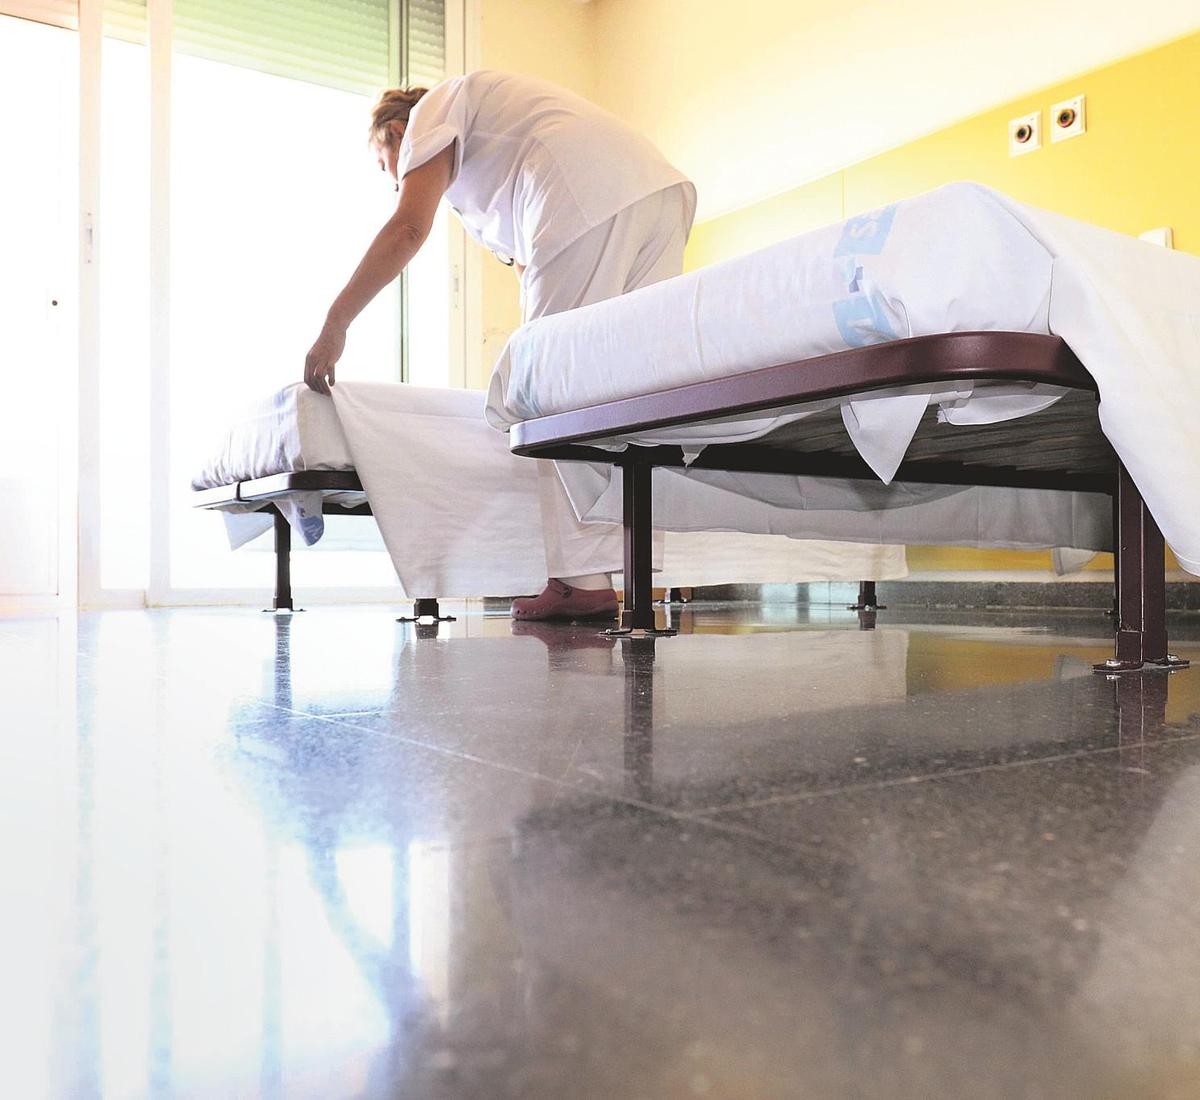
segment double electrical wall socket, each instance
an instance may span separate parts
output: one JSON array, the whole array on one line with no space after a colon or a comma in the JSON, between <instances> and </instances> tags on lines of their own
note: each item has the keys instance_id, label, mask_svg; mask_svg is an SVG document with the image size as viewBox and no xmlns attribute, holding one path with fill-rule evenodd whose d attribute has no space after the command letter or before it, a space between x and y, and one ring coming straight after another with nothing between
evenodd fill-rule
<instances>
[{"instance_id":1,"label":"double electrical wall socket","mask_svg":"<svg viewBox=\"0 0 1200 1100\"><path fill-rule=\"evenodd\" d=\"M1050 111L1051 142L1060 142L1086 133L1085 96L1080 95L1053 105Z\"/></svg>"},{"instance_id":2,"label":"double electrical wall socket","mask_svg":"<svg viewBox=\"0 0 1200 1100\"><path fill-rule=\"evenodd\" d=\"M1035 151L1041 148L1041 117L1040 112L1035 112L1009 121L1009 148L1010 156L1014 157Z\"/></svg>"}]
</instances>

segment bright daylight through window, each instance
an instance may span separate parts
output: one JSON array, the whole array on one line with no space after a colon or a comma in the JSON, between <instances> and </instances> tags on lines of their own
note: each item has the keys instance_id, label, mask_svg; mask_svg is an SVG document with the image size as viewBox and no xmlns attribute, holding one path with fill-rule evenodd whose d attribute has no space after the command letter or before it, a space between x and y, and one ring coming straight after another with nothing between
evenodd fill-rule
<instances>
[{"instance_id":1,"label":"bright daylight through window","mask_svg":"<svg viewBox=\"0 0 1200 1100\"><path fill-rule=\"evenodd\" d=\"M150 48L145 0L104 0L100 53L99 198L94 225L99 325L95 408L81 410L99 454L83 454L82 492L98 498L80 509L97 529L80 535L98 547L91 588L136 593L150 588L155 553L167 591L265 588L273 570L260 552L231 552L219 517L190 508L189 481L229 423L249 404L301 379L305 355L331 302L396 202L393 187L381 176L365 140L370 109L380 89L403 83L435 84L447 72L443 0L299 0L292 4L175 0L171 7L169 174L152 196ZM15 318L9 345L31 369L15 373L0 440L8 467L38 471L6 496L8 516L26 532L16 547L0 550L0 593L54 593L59 500L56 410L76 377L75 346L64 318L74 318L77 278L73 180L78 174L75 81L86 52L75 3L0 2L0 30L0 78L5 102L23 101L28 110L3 113L3 145L31 170L10 174L5 188L20 188L1 212L5 244L3 299ZM451 230L443 211L424 250L395 290L381 295L354 324L341 370L346 377L448 385L452 321ZM396 578L370 519L331 517L319 551L296 555L295 580L305 586L392 586ZM168 210L168 278L152 287L153 202ZM151 343L152 311L168 285L169 356L154 355ZM152 471L167 469L166 515L154 506ZM163 371L165 408L152 405L155 373ZM157 454L151 425L164 416L167 426ZM153 524L168 524L167 538L154 535Z\"/></svg>"}]
</instances>

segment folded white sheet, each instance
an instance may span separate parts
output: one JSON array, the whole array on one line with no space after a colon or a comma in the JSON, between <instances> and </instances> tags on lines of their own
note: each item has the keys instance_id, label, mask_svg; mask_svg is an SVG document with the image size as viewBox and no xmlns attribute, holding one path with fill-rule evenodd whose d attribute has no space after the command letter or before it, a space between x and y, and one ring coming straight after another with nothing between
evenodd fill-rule
<instances>
[{"instance_id":1,"label":"folded white sheet","mask_svg":"<svg viewBox=\"0 0 1200 1100\"><path fill-rule=\"evenodd\" d=\"M1064 338L1096 379L1101 395L1100 419L1184 567L1200 574L1200 438L1190 421L1200 396L1200 260L1022 205L977 184L954 185L602 303L533 321L515 333L497 363L489 391L488 418L498 428L530 418L887 340L949 331L1000 330L1056 333ZM664 471L656 494L657 520L668 529L729 529L862 539L871 528L879 539L1003 546L1108 547L1110 522L1106 497L1027 490L882 489L768 475ZM985 423L1038 411L1060 395L1053 387L979 386L865 395L841 401L845 426L864 458L886 483L899 465L925 408L936 403L946 423ZM667 429L613 443L680 443L688 448L757 437L779 425L830 405L826 403L778 415ZM610 468L563 463L559 469L582 519L613 520L619 513L619 495Z\"/></svg>"}]
</instances>

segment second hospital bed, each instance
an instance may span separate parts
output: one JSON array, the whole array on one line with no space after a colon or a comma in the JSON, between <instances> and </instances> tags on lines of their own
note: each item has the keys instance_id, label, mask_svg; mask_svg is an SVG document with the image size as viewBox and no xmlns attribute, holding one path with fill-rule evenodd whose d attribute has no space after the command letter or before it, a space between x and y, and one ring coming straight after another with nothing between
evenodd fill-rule
<instances>
[{"instance_id":1,"label":"second hospital bed","mask_svg":"<svg viewBox=\"0 0 1200 1100\"><path fill-rule=\"evenodd\" d=\"M545 576L535 464L510 454L506 440L484 422L484 394L474 391L348 380L337 385L333 400L294 384L254 403L233 419L193 479L193 506L223 512L235 548L274 528L276 579L274 609L293 609L290 563L292 544L312 545L322 538L326 515L375 516L404 592L416 598L415 617L441 617L437 598L537 591ZM748 534L696 533L667 535L659 583L673 585L891 579L906 574L901 546L854 546ZM356 548L380 548L365 524Z\"/></svg>"}]
</instances>

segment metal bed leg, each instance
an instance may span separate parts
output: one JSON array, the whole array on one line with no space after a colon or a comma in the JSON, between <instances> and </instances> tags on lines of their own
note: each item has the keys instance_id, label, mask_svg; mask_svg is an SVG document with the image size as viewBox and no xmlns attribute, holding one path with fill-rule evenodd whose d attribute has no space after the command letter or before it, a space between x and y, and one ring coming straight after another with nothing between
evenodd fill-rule
<instances>
[{"instance_id":1,"label":"metal bed leg","mask_svg":"<svg viewBox=\"0 0 1200 1100\"><path fill-rule=\"evenodd\" d=\"M1123 463L1118 463L1114 539L1116 593L1118 614L1114 657L1094 667L1097 672L1116 673L1139 671L1147 663L1169 669L1185 667L1190 663L1168 652L1165 613L1165 588L1164 541L1160 531Z\"/></svg>"},{"instance_id":2,"label":"metal bed leg","mask_svg":"<svg viewBox=\"0 0 1200 1100\"><path fill-rule=\"evenodd\" d=\"M652 479L653 467L647 463L628 462L622 464L623 520L624 526L624 596L619 629L604 632L613 635L643 634L650 635L672 635L678 632L672 629L656 629L652 590L652 550L653 542Z\"/></svg>"},{"instance_id":3,"label":"metal bed leg","mask_svg":"<svg viewBox=\"0 0 1200 1100\"><path fill-rule=\"evenodd\" d=\"M886 605L879 605L877 598L875 581L864 580L859 583L858 597L855 604L847 605L847 609L858 612L859 624L859 629L865 631L875 630L877 621L877 611L886 609Z\"/></svg>"},{"instance_id":4,"label":"metal bed leg","mask_svg":"<svg viewBox=\"0 0 1200 1100\"><path fill-rule=\"evenodd\" d=\"M1114 632L1120 628L1121 597L1120 593L1121 585L1121 571L1118 565L1119 547L1119 535L1121 528L1120 493L1115 491L1112 495L1112 521L1114 562L1113 579L1113 601L1111 609L1105 613L1111 617ZM1120 469L1123 470L1123 464L1119 463Z\"/></svg>"},{"instance_id":5,"label":"metal bed leg","mask_svg":"<svg viewBox=\"0 0 1200 1100\"><path fill-rule=\"evenodd\" d=\"M847 609L862 612L874 612L886 609L886 605L878 604L876 590L876 582L865 580L860 582L857 600L855 604L847 605Z\"/></svg>"},{"instance_id":6,"label":"metal bed leg","mask_svg":"<svg viewBox=\"0 0 1200 1100\"><path fill-rule=\"evenodd\" d=\"M273 520L274 547L276 563L276 575L273 608L263 610L270 614L281 611L295 611L290 574L291 530L286 518L278 508L273 508L274 515Z\"/></svg>"},{"instance_id":7,"label":"metal bed leg","mask_svg":"<svg viewBox=\"0 0 1200 1100\"><path fill-rule=\"evenodd\" d=\"M429 619L435 622L450 622L457 621L455 616L442 615L438 598L427 598L414 599L414 608L412 616L402 616L397 618L396 622L419 622L423 619Z\"/></svg>"}]
</instances>

